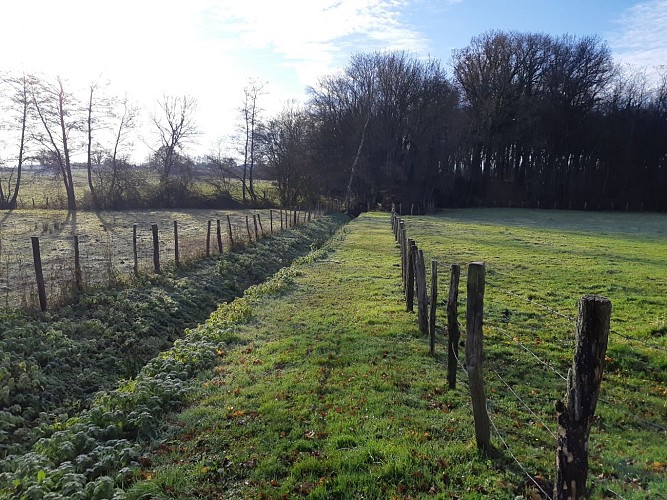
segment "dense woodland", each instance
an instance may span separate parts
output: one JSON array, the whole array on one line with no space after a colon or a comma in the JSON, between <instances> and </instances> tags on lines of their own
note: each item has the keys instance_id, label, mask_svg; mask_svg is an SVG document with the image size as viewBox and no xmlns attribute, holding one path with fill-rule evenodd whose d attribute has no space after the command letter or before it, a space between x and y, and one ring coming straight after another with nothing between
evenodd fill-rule
<instances>
[{"instance_id":1,"label":"dense woodland","mask_svg":"<svg viewBox=\"0 0 667 500\"><path fill-rule=\"evenodd\" d=\"M304 104L290 103L278 116L266 117L259 112L264 87L253 81L246 89L241 108L238 156L227 156L218 151L196 161L187 154L188 139L196 134L196 102L190 97L164 97L150 120L158 138L147 165L139 166L129 163L137 111L124 99L100 98L98 86L91 84L86 99L74 98L60 79L51 81L31 75L7 75L3 80L3 147L17 152L3 158L4 170L0 185L0 207L15 208L22 167L28 157L52 168L65 184L70 210L78 207L71 184L71 148L86 152L90 198L86 203L97 208L126 208L139 205L180 206L196 203L190 193L197 169L205 169L219 199L225 201L233 178L241 181L243 202L258 204L253 174L261 169L275 181L282 204L292 206L313 203L325 196L351 204L380 203L387 208L392 202L424 206L510 206L618 210L667 210L667 69L624 68L615 63L606 44L598 38L490 31L471 40L469 46L455 52L447 65L432 59L422 59L403 52L356 54L340 72L322 77L308 93Z\"/></svg>"}]
</instances>

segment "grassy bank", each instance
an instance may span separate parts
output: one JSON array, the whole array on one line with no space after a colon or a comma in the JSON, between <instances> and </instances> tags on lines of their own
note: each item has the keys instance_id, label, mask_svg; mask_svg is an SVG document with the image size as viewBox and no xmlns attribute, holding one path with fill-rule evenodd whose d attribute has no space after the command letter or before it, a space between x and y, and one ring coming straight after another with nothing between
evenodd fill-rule
<instances>
[{"instance_id":1,"label":"grassy bank","mask_svg":"<svg viewBox=\"0 0 667 500\"><path fill-rule=\"evenodd\" d=\"M125 488L129 498L277 498L296 496L315 498L380 498L433 496L443 498L538 498L541 488L550 493L553 478L555 401L564 395L564 382L554 371L565 372L571 359L571 339L577 299L586 292L607 294L615 305L611 328L629 338L612 335L598 419L592 431L589 481L594 498L656 498L667 495L665 428L664 306L666 281L663 227L660 221L636 219L634 229L628 219L598 220L593 230L576 214L558 214L554 225L539 212L462 211L409 219L408 234L446 270L446 264L485 260L488 265L485 342L487 387L496 449L490 458L477 454L469 398L463 372L457 390L447 390L442 346L435 359L428 357L426 340L419 335L414 317L404 312L400 287L400 267L387 216L363 216L347 227L317 260L298 267L294 283L279 296L265 297L253 308L248 322L233 328L241 343L226 349L215 368L188 394L189 408L173 418ZM441 297L446 296L448 276L440 276ZM620 277L623 262L637 265ZM443 337L444 310L440 308L439 329ZM625 286L625 299L614 292ZM559 314L537 307L544 304ZM221 331L212 321L212 331Z\"/></svg>"}]
</instances>

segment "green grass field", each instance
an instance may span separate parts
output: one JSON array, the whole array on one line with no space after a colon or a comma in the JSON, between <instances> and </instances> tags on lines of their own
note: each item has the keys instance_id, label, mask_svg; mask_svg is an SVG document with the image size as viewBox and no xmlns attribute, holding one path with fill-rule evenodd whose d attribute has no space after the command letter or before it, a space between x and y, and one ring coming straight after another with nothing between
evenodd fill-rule
<instances>
[{"instance_id":1,"label":"green grass field","mask_svg":"<svg viewBox=\"0 0 667 500\"><path fill-rule=\"evenodd\" d=\"M438 354L429 358L427 341L418 332L415 316L403 311L399 257L387 214L366 214L345 227L324 251L298 266L294 286L253 308L250 321L233 328L243 341L221 354L217 369L204 375L186 410L174 416L146 455L133 483L127 488L129 498L408 498L432 496L442 498L540 498L540 488L551 494L555 460L555 401L564 396L565 384L561 377L571 362L577 300L586 293L605 294L613 303L612 327L598 416L591 433L589 483L594 498L667 498L667 374L667 317L667 216L514 210L441 211L435 216L406 218L408 233L430 258L440 261L440 303L447 293L449 263L487 262L487 292L485 304L485 375L495 451L490 457L481 456L476 450L469 393L461 370L457 390L447 390L443 343L446 311L440 306ZM465 311L465 270L463 266L460 310Z\"/></svg>"}]
</instances>

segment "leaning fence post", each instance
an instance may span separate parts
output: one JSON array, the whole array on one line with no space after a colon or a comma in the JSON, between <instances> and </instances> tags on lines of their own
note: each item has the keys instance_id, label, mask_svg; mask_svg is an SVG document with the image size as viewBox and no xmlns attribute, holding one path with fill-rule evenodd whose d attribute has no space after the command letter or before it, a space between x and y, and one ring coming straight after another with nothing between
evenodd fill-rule
<instances>
[{"instance_id":1,"label":"leaning fence post","mask_svg":"<svg viewBox=\"0 0 667 500\"><path fill-rule=\"evenodd\" d=\"M39 237L33 236L35 237L31 237L34 264L40 308L43 312L47 310L47 300L41 260Z\"/></svg>"},{"instance_id":2,"label":"leaning fence post","mask_svg":"<svg viewBox=\"0 0 667 500\"><path fill-rule=\"evenodd\" d=\"M138 262L137 239L137 224L133 224L133 255L134 263L133 268L135 276L138 276Z\"/></svg>"},{"instance_id":3,"label":"leaning fence post","mask_svg":"<svg viewBox=\"0 0 667 500\"><path fill-rule=\"evenodd\" d=\"M425 266L423 250L419 249L417 252L414 264L416 268L414 272L416 281L417 291L418 321L420 332L424 334L428 334L428 327L429 323L428 314L428 301Z\"/></svg>"},{"instance_id":4,"label":"leaning fence post","mask_svg":"<svg viewBox=\"0 0 667 500\"><path fill-rule=\"evenodd\" d=\"M232 227L229 214L225 217L227 218L228 231L230 243L230 248L233 248L234 244L233 236Z\"/></svg>"},{"instance_id":5,"label":"leaning fence post","mask_svg":"<svg viewBox=\"0 0 667 500\"><path fill-rule=\"evenodd\" d=\"M221 253L223 252L223 247L221 229L221 223L220 219L216 219L216 232L218 248L218 252Z\"/></svg>"},{"instance_id":6,"label":"leaning fence post","mask_svg":"<svg viewBox=\"0 0 667 500\"><path fill-rule=\"evenodd\" d=\"M414 289L415 285L414 266L413 262L416 258L417 248L414 240L408 238L408 258L406 264L407 270L406 277L406 312L413 312L414 308Z\"/></svg>"},{"instance_id":7,"label":"leaning fence post","mask_svg":"<svg viewBox=\"0 0 667 500\"><path fill-rule=\"evenodd\" d=\"M448 300L447 305L448 331L448 371L447 378L450 389L455 389L456 385L456 378L458 359L458 344L460 336L458 321L458 294L460 271L460 266L456 264L451 264L451 271Z\"/></svg>"},{"instance_id":8,"label":"leaning fence post","mask_svg":"<svg viewBox=\"0 0 667 500\"><path fill-rule=\"evenodd\" d=\"M259 233L258 228L257 215L255 214L253 214L253 223L254 227L255 239L257 242L259 239Z\"/></svg>"},{"instance_id":9,"label":"leaning fence post","mask_svg":"<svg viewBox=\"0 0 667 500\"><path fill-rule=\"evenodd\" d=\"M159 245L158 228L158 224L152 224L151 229L152 227L153 249L153 255L154 267L155 273L160 273L160 256Z\"/></svg>"},{"instance_id":10,"label":"leaning fence post","mask_svg":"<svg viewBox=\"0 0 667 500\"><path fill-rule=\"evenodd\" d=\"M586 295L580 299L573 362L568 372L567 389L565 401L558 401L556 405L558 425L556 468L556 476L554 488L554 498L559 500L587 498L586 482L588 470L588 439L599 394L610 326L611 303L607 298L595 295Z\"/></svg>"},{"instance_id":11,"label":"leaning fence post","mask_svg":"<svg viewBox=\"0 0 667 500\"><path fill-rule=\"evenodd\" d=\"M252 242L252 238L250 228L249 221L249 217L247 214L245 217L247 233L248 235L248 241L251 242Z\"/></svg>"},{"instance_id":12,"label":"leaning fence post","mask_svg":"<svg viewBox=\"0 0 667 500\"><path fill-rule=\"evenodd\" d=\"M435 355L436 324L437 302L437 288L438 266L436 259L432 259L431 264L431 294L430 301L429 324L429 351L431 356Z\"/></svg>"},{"instance_id":13,"label":"leaning fence post","mask_svg":"<svg viewBox=\"0 0 667 500\"><path fill-rule=\"evenodd\" d=\"M81 292L83 288L82 277L81 265L80 260L79 239L78 235L74 235L73 239L74 253L74 265L75 285L78 292Z\"/></svg>"},{"instance_id":14,"label":"leaning fence post","mask_svg":"<svg viewBox=\"0 0 667 500\"><path fill-rule=\"evenodd\" d=\"M257 214L257 219L259 226L260 231L263 238L265 235L265 234L261 220L261 214Z\"/></svg>"},{"instance_id":15,"label":"leaning fence post","mask_svg":"<svg viewBox=\"0 0 667 500\"><path fill-rule=\"evenodd\" d=\"M178 267L180 266L179 251L178 231L178 227L177 222L176 220L173 221L174 241L174 250L175 266Z\"/></svg>"},{"instance_id":16,"label":"leaning fence post","mask_svg":"<svg viewBox=\"0 0 667 500\"><path fill-rule=\"evenodd\" d=\"M483 336L483 305L485 285L485 265L482 261L469 264L467 282L466 349L465 347L466 357L465 365L467 370L472 403L477 446L480 451L487 453L491 451L490 436L490 423L487 411L482 368Z\"/></svg>"},{"instance_id":17,"label":"leaning fence post","mask_svg":"<svg viewBox=\"0 0 667 500\"><path fill-rule=\"evenodd\" d=\"M407 236L405 225L404 221L399 220L399 241L401 249L401 262L402 280L403 290L405 294L407 290L407 269L409 260L408 259L409 246Z\"/></svg>"},{"instance_id":18,"label":"leaning fence post","mask_svg":"<svg viewBox=\"0 0 667 500\"><path fill-rule=\"evenodd\" d=\"M207 223L206 245L206 256L209 257L210 255L210 250L211 230L211 219L209 219Z\"/></svg>"}]
</instances>

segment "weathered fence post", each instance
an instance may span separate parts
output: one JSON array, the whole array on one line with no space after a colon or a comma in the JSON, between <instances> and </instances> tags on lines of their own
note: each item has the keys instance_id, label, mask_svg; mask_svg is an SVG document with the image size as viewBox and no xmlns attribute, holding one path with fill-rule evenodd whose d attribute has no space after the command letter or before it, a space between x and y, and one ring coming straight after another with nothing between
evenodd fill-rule
<instances>
[{"instance_id":1,"label":"weathered fence post","mask_svg":"<svg viewBox=\"0 0 667 500\"><path fill-rule=\"evenodd\" d=\"M152 224L151 229L152 227L153 249L153 255L154 267L155 273L160 273L160 256L159 245L158 228L158 224Z\"/></svg>"},{"instance_id":2,"label":"weathered fence post","mask_svg":"<svg viewBox=\"0 0 667 500\"><path fill-rule=\"evenodd\" d=\"M270 234L273 235L273 210L270 210Z\"/></svg>"},{"instance_id":3,"label":"weathered fence post","mask_svg":"<svg viewBox=\"0 0 667 500\"><path fill-rule=\"evenodd\" d=\"M83 290L82 275L80 259L79 240L78 235L74 235L73 239L74 253L74 265L75 285L78 292L80 292Z\"/></svg>"},{"instance_id":4,"label":"weathered fence post","mask_svg":"<svg viewBox=\"0 0 667 500\"><path fill-rule=\"evenodd\" d=\"M257 214L257 219L262 237L264 237L265 233L265 232L262 225L261 218L261 214Z\"/></svg>"},{"instance_id":5,"label":"weathered fence post","mask_svg":"<svg viewBox=\"0 0 667 500\"><path fill-rule=\"evenodd\" d=\"M428 334L428 327L429 323L428 314L428 300L426 276L424 256L422 249L418 249L415 260L415 276L417 293L418 321L420 332L424 334Z\"/></svg>"},{"instance_id":6,"label":"weathered fence post","mask_svg":"<svg viewBox=\"0 0 667 500\"><path fill-rule=\"evenodd\" d=\"M448 300L447 305L448 331L448 372L447 376L449 387L454 390L456 386L456 378L458 359L458 344L460 336L458 321L458 294L460 271L460 266L456 264L451 264L451 271Z\"/></svg>"},{"instance_id":7,"label":"weathered fence post","mask_svg":"<svg viewBox=\"0 0 667 500\"><path fill-rule=\"evenodd\" d=\"M437 301L437 295L438 293L437 288L438 264L436 260L432 258L431 265L431 294L430 301L429 324L429 351L431 356L435 355L436 325Z\"/></svg>"},{"instance_id":8,"label":"weathered fence post","mask_svg":"<svg viewBox=\"0 0 667 500\"><path fill-rule=\"evenodd\" d=\"M607 298L595 295L586 295L580 299L575 342L575 349L572 366L568 372L567 389L565 401L558 401L556 405L558 425L556 468L556 476L554 488L554 498L559 500L584 498L588 496L586 485L588 469L588 440L600 389L608 340L611 310L611 303Z\"/></svg>"},{"instance_id":9,"label":"weathered fence post","mask_svg":"<svg viewBox=\"0 0 667 500\"><path fill-rule=\"evenodd\" d=\"M485 284L485 264L481 262L474 262L468 266L467 293L466 356L465 365L468 375L473 411L476 441L479 450L485 453L491 452L490 435L490 423L487 411L482 368L483 350L483 307Z\"/></svg>"},{"instance_id":10,"label":"weathered fence post","mask_svg":"<svg viewBox=\"0 0 667 500\"><path fill-rule=\"evenodd\" d=\"M414 308L414 286L415 288L414 264L413 264L416 259L417 248L414 240L408 238L408 258L406 264L406 305L406 312L413 312Z\"/></svg>"},{"instance_id":11,"label":"weathered fence post","mask_svg":"<svg viewBox=\"0 0 667 500\"><path fill-rule=\"evenodd\" d=\"M180 266L179 250L178 229L178 225L176 220L173 221L174 241L174 250L175 266L178 267Z\"/></svg>"},{"instance_id":12,"label":"weathered fence post","mask_svg":"<svg viewBox=\"0 0 667 500\"><path fill-rule=\"evenodd\" d=\"M227 218L228 231L230 243L230 248L233 248L234 244L233 236L232 227L229 214L225 217Z\"/></svg>"},{"instance_id":13,"label":"weathered fence post","mask_svg":"<svg viewBox=\"0 0 667 500\"><path fill-rule=\"evenodd\" d=\"M254 213L253 216L253 221L255 237L255 241L259 240L259 233L258 228L257 217Z\"/></svg>"},{"instance_id":14,"label":"weathered fence post","mask_svg":"<svg viewBox=\"0 0 667 500\"><path fill-rule=\"evenodd\" d=\"M249 242L252 242L252 238L250 228L249 221L249 217L247 214L245 217L247 233Z\"/></svg>"},{"instance_id":15,"label":"weathered fence post","mask_svg":"<svg viewBox=\"0 0 667 500\"><path fill-rule=\"evenodd\" d=\"M36 277L36 281L38 290L38 295L41 311L47 311L47 300L41 260L39 237L31 237L34 265Z\"/></svg>"},{"instance_id":16,"label":"weathered fence post","mask_svg":"<svg viewBox=\"0 0 667 500\"><path fill-rule=\"evenodd\" d=\"M134 263L133 268L135 276L138 276L138 260L137 237L137 224L133 224L133 253Z\"/></svg>"},{"instance_id":17,"label":"weathered fence post","mask_svg":"<svg viewBox=\"0 0 667 500\"><path fill-rule=\"evenodd\" d=\"M280 227L281 231L284 230L283 217L283 209L281 209L280 212Z\"/></svg>"},{"instance_id":18,"label":"weathered fence post","mask_svg":"<svg viewBox=\"0 0 667 500\"><path fill-rule=\"evenodd\" d=\"M221 223L220 219L216 219L216 232L218 248L218 252L221 253L223 252L223 246L221 230Z\"/></svg>"},{"instance_id":19,"label":"weathered fence post","mask_svg":"<svg viewBox=\"0 0 667 500\"><path fill-rule=\"evenodd\" d=\"M210 218L207 223L206 245L206 256L209 257L210 255L210 250L211 230L211 224L212 222Z\"/></svg>"},{"instance_id":20,"label":"weathered fence post","mask_svg":"<svg viewBox=\"0 0 667 500\"><path fill-rule=\"evenodd\" d=\"M403 290L405 294L407 291L407 273L409 248L406 230L404 221L399 219L399 241L401 249L401 262L402 280Z\"/></svg>"}]
</instances>

